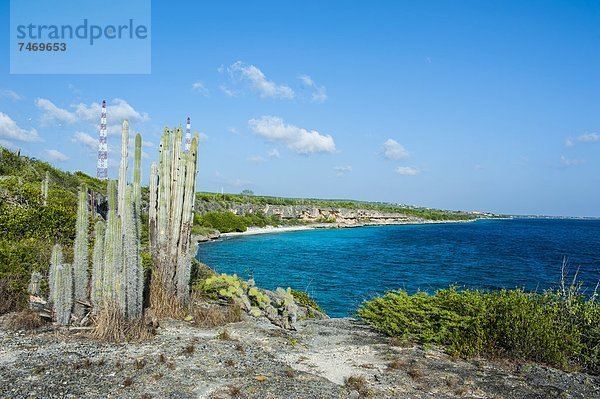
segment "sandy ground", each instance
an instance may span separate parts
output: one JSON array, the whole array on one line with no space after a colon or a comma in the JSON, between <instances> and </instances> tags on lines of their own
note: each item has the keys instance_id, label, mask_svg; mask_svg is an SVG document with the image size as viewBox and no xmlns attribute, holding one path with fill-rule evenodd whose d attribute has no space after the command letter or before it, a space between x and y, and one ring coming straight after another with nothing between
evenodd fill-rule
<instances>
[{"instance_id":1,"label":"sandy ground","mask_svg":"<svg viewBox=\"0 0 600 399\"><path fill-rule=\"evenodd\" d=\"M219 237L231 237L253 235L275 233L298 231L327 228L334 228L337 226L330 224L309 224L311 225L289 226L277 226L255 227L250 227L244 232L239 232L221 233Z\"/></svg>"}]
</instances>

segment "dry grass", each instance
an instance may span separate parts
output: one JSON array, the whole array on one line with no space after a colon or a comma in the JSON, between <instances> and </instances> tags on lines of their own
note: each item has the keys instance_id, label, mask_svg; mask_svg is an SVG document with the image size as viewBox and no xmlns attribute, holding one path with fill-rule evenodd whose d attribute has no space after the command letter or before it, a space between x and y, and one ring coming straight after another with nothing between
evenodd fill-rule
<instances>
[{"instance_id":1,"label":"dry grass","mask_svg":"<svg viewBox=\"0 0 600 399\"><path fill-rule=\"evenodd\" d=\"M188 357L192 356L195 351L195 348L193 344L189 344L183 349L181 353L186 356Z\"/></svg>"},{"instance_id":2,"label":"dry grass","mask_svg":"<svg viewBox=\"0 0 600 399\"><path fill-rule=\"evenodd\" d=\"M93 319L94 328L92 332L92 337L104 342L144 341L152 339L155 334L154 329L146 324L142 317L136 320L128 321L115 304L106 304L98 314Z\"/></svg>"},{"instance_id":3,"label":"dry grass","mask_svg":"<svg viewBox=\"0 0 600 399\"><path fill-rule=\"evenodd\" d=\"M241 321L241 310L239 306L234 304L225 306L214 304L206 303L198 293L193 293L188 311L193 318L193 324L199 327L211 328Z\"/></svg>"},{"instance_id":4,"label":"dry grass","mask_svg":"<svg viewBox=\"0 0 600 399\"><path fill-rule=\"evenodd\" d=\"M122 384L124 387L128 387L132 385L133 381L131 377L126 377L123 382Z\"/></svg>"},{"instance_id":5,"label":"dry grass","mask_svg":"<svg viewBox=\"0 0 600 399\"><path fill-rule=\"evenodd\" d=\"M41 327L44 323L38 314L30 310L24 310L17 313L13 313L7 316L6 325L7 328L14 331L21 330L33 330Z\"/></svg>"},{"instance_id":6,"label":"dry grass","mask_svg":"<svg viewBox=\"0 0 600 399\"><path fill-rule=\"evenodd\" d=\"M156 278L151 278L150 287L150 304L154 316L158 318L164 318L183 319L186 314L184 307L174 293L168 292L161 280L161 279L157 274Z\"/></svg>"},{"instance_id":7,"label":"dry grass","mask_svg":"<svg viewBox=\"0 0 600 399\"><path fill-rule=\"evenodd\" d=\"M232 340L232 337L227 329L223 329L217 336L217 339L222 340Z\"/></svg>"},{"instance_id":8,"label":"dry grass","mask_svg":"<svg viewBox=\"0 0 600 399\"><path fill-rule=\"evenodd\" d=\"M241 353L241 354L245 354L245 349L242 343L239 342L235 344L235 349Z\"/></svg>"},{"instance_id":9,"label":"dry grass","mask_svg":"<svg viewBox=\"0 0 600 399\"><path fill-rule=\"evenodd\" d=\"M398 359L394 359L389 365L388 363L388 369L397 370L402 370L407 368L408 367L408 363L406 361Z\"/></svg>"},{"instance_id":10,"label":"dry grass","mask_svg":"<svg viewBox=\"0 0 600 399\"><path fill-rule=\"evenodd\" d=\"M368 382L364 376L350 376L345 378L345 387L351 390L355 390L359 393L360 397L365 398L373 396L373 392L370 388Z\"/></svg>"},{"instance_id":11,"label":"dry grass","mask_svg":"<svg viewBox=\"0 0 600 399\"><path fill-rule=\"evenodd\" d=\"M243 391L242 391L241 387L233 385L230 385L228 391L229 396L233 398L240 398L244 397Z\"/></svg>"},{"instance_id":12,"label":"dry grass","mask_svg":"<svg viewBox=\"0 0 600 399\"><path fill-rule=\"evenodd\" d=\"M291 368L286 368L285 372L286 377L291 378L295 378L296 376L296 372Z\"/></svg>"},{"instance_id":13,"label":"dry grass","mask_svg":"<svg viewBox=\"0 0 600 399\"><path fill-rule=\"evenodd\" d=\"M225 362L226 366L230 367L234 367L235 365L235 361L232 359L227 359Z\"/></svg>"},{"instance_id":14,"label":"dry grass","mask_svg":"<svg viewBox=\"0 0 600 399\"><path fill-rule=\"evenodd\" d=\"M161 353L159 356L159 363L165 363L166 361L166 357Z\"/></svg>"},{"instance_id":15,"label":"dry grass","mask_svg":"<svg viewBox=\"0 0 600 399\"><path fill-rule=\"evenodd\" d=\"M425 376L424 372L419 368L415 367L411 367L407 372L407 373L413 380L418 382L423 380Z\"/></svg>"},{"instance_id":16,"label":"dry grass","mask_svg":"<svg viewBox=\"0 0 600 399\"><path fill-rule=\"evenodd\" d=\"M135 369L140 370L144 368L146 364L146 363L144 359L136 359L135 363L134 364Z\"/></svg>"}]
</instances>

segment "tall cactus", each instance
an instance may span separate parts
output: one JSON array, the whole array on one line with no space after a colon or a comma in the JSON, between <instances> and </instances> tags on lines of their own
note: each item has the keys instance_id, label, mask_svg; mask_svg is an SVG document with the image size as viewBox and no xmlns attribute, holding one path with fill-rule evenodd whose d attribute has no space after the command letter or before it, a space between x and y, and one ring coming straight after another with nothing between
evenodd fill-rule
<instances>
[{"instance_id":1,"label":"tall cactus","mask_svg":"<svg viewBox=\"0 0 600 399\"><path fill-rule=\"evenodd\" d=\"M64 264L62 257L62 247L57 243L53 248L52 252L49 276L50 300L53 305L53 309L56 321L62 325L67 325L70 320L73 301L73 288L72 268L70 264Z\"/></svg>"},{"instance_id":2,"label":"tall cactus","mask_svg":"<svg viewBox=\"0 0 600 399\"><path fill-rule=\"evenodd\" d=\"M58 268L63 263L63 259L62 248L60 244L55 244L52 249L50 263L49 273L48 277L49 295L49 302L55 302L55 295L54 286L56 279L56 272Z\"/></svg>"},{"instance_id":3,"label":"tall cactus","mask_svg":"<svg viewBox=\"0 0 600 399\"><path fill-rule=\"evenodd\" d=\"M115 285L115 277L117 272L114 260L116 257L117 229L118 218L116 209L117 197L116 184L114 180L109 180L107 184L108 206L108 210L105 235L104 240L104 256L102 273L103 289L103 301L112 301L116 300Z\"/></svg>"},{"instance_id":4,"label":"tall cactus","mask_svg":"<svg viewBox=\"0 0 600 399\"><path fill-rule=\"evenodd\" d=\"M88 294L88 283L89 279L88 264L88 226L89 228L88 214L87 187L82 184L79 189L78 208L76 224L76 234L74 244L74 256L73 260L74 280L74 293L75 301L74 311L77 316L83 316L85 310L84 306L79 302L87 302Z\"/></svg>"},{"instance_id":5,"label":"tall cactus","mask_svg":"<svg viewBox=\"0 0 600 399\"><path fill-rule=\"evenodd\" d=\"M46 171L45 176L46 177L42 180L41 187L41 191L43 199L43 203L45 206L47 202L48 192L49 182L50 178L49 171Z\"/></svg>"},{"instance_id":6,"label":"tall cactus","mask_svg":"<svg viewBox=\"0 0 600 399\"><path fill-rule=\"evenodd\" d=\"M71 264L62 264L57 269L55 275L56 278L54 283L55 299L53 307L54 312L57 323L64 325L68 325L71 317L71 311L73 303L73 285L72 268Z\"/></svg>"},{"instance_id":7,"label":"tall cactus","mask_svg":"<svg viewBox=\"0 0 600 399\"><path fill-rule=\"evenodd\" d=\"M122 216L123 209L125 205L125 194L127 183L128 154L129 132L129 125L127 120L125 120L122 125L121 148L121 157L118 178L118 214Z\"/></svg>"},{"instance_id":8,"label":"tall cactus","mask_svg":"<svg viewBox=\"0 0 600 399\"><path fill-rule=\"evenodd\" d=\"M189 154L182 152L182 129L178 128L171 131L165 129L160 144L158 165L153 164L151 170L149 216L149 226L151 251L155 268L154 278L158 279L160 283L152 286L151 299L153 307L161 307L165 298L177 298L182 302L187 301L189 293L189 282L191 266L191 231L193 220L193 210L195 198L195 185L197 170L197 157L198 137L197 132L192 142Z\"/></svg>"},{"instance_id":9,"label":"tall cactus","mask_svg":"<svg viewBox=\"0 0 600 399\"><path fill-rule=\"evenodd\" d=\"M95 238L93 251L91 291L90 298L91 300L93 313L97 313L102 306L104 298L104 249L104 223L101 221L97 221L94 228Z\"/></svg>"}]
</instances>

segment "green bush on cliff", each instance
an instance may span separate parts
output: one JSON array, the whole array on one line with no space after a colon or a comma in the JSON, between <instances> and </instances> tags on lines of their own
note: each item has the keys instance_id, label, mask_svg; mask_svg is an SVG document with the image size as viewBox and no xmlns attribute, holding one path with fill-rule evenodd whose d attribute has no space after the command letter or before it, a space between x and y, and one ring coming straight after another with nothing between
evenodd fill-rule
<instances>
[{"instance_id":1,"label":"green bush on cliff","mask_svg":"<svg viewBox=\"0 0 600 399\"><path fill-rule=\"evenodd\" d=\"M254 214L247 213L243 216L237 215L231 212L209 212L201 215L195 212L194 221L195 234L201 234L208 231L200 228L202 227L217 230L222 233L235 232L242 232L246 231L248 227L255 227L276 226L281 224L281 219L278 215L266 216L261 212Z\"/></svg>"},{"instance_id":2,"label":"green bush on cliff","mask_svg":"<svg viewBox=\"0 0 600 399\"><path fill-rule=\"evenodd\" d=\"M315 300L309 296L309 294L305 292L292 289L291 288L291 293L298 303L318 311L325 314L325 313L319 306Z\"/></svg>"},{"instance_id":3,"label":"green bush on cliff","mask_svg":"<svg viewBox=\"0 0 600 399\"><path fill-rule=\"evenodd\" d=\"M231 212L211 212L201 215L196 214L194 218L194 223L204 227L208 227L216 229L223 233L234 232L242 232L248 230L243 217L236 215Z\"/></svg>"},{"instance_id":4,"label":"green bush on cliff","mask_svg":"<svg viewBox=\"0 0 600 399\"><path fill-rule=\"evenodd\" d=\"M389 292L383 296L364 303L357 312L360 317L377 329L389 335L406 340L443 345L451 355L465 357L480 355L502 356L546 363L567 370L580 369L596 374L600 373L600 307L593 297L587 300L577 294L567 300L565 296L550 292L544 294L528 293L518 289L489 292L468 290L461 291L451 288L439 290L432 296L422 292L411 295L402 290Z\"/></svg>"}]
</instances>

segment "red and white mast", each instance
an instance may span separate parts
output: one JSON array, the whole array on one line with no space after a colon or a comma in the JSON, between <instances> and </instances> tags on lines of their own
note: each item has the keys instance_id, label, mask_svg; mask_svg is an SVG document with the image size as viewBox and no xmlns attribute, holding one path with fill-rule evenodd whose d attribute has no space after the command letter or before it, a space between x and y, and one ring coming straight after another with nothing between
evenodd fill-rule
<instances>
[{"instance_id":1,"label":"red and white mast","mask_svg":"<svg viewBox=\"0 0 600 399\"><path fill-rule=\"evenodd\" d=\"M97 172L97 178L105 181L108 177L107 164L107 138L106 115L106 101L103 100L102 105L101 120L99 142L98 149Z\"/></svg>"},{"instance_id":2,"label":"red and white mast","mask_svg":"<svg viewBox=\"0 0 600 399\"><path fill-rule=\"evenodd\" d=\"M187 120L186 128L185 145L185 152L189 152L190 151L191 143L191 126L190 117L188 117Z\"/></svg>"}]
</instances>

